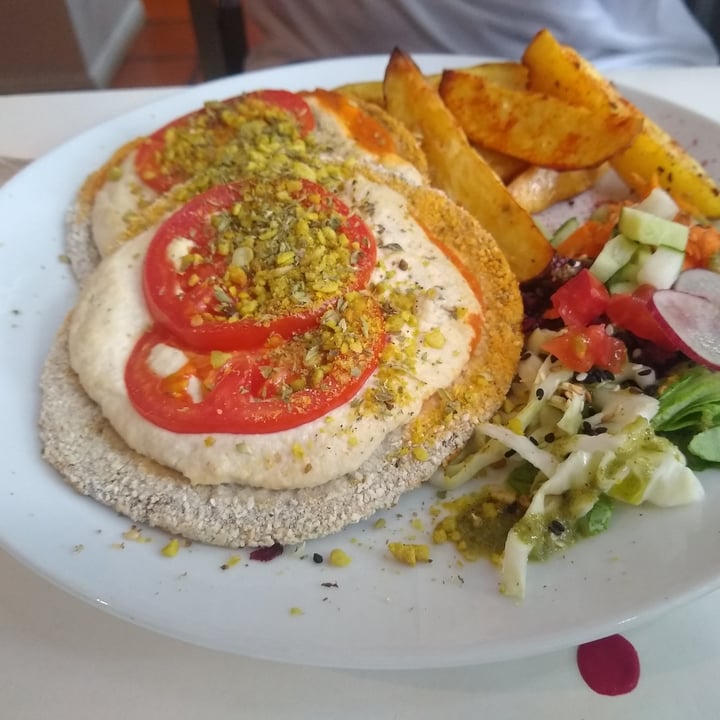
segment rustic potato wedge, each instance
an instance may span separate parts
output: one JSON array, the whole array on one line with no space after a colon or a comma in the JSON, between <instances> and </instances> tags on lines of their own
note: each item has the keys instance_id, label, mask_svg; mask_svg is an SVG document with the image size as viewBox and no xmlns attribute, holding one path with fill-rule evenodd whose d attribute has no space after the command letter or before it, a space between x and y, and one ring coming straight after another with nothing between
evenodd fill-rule
<instances>
[{"instance_id":1,"label":"rustic potato wedge","mask_svg":"<svg viewBox=\"0 0 720 720\"><path fill-rule=\"evenodd\" d=\"M522 89L527 85L528 69L518 62L503 61L501 62L489 62L463 68L463 72L481 77L505 87L513 89ZM380 106L384 105L383 85L382 81L366 81L346 84L334 89L356 99L372 102ZM441 81L442 73L425 76L429 83L434 87L438 87Z\"/></svg>"},{"instance_id":2,"label":"rustic potato wedge","mask_svg":"<svg viewBox=\"0 0 720 720\"><path fill-rule=\"evenodd\" d=\"M642 119L628 113L602 112L571 104L553 96L533 91L509 89L469 74L451 70L444 73L438 90L445 103L457 119L471 141L534 165L561 170L572 170L597 166L629 146L642 128Z\"/></svg>"},{"instance_id":3,"label":"rustic potato wedge","mask_svg":"<svg viewBox=\"0 0 720 720\"><path fill-rule=\"evenodd\" d=\"M643 117L644 126L629 148L612 159L611 163L614 169L631 188L640 195L646 194L653 186L658 185L668 191L683 207L710 218L720 217L720 188L693 156L683 148L669 135L628 101L586 60L570 47L562 45L546 30L542 30L529 44L523 56L523 63L528 69L528 88L543 92L590 109L623 111Z\"/></svg>"},{"instance_id":4,"label":"rustic potato wedge","mask_svg":"<svg viewBox=\"0 0 720 720\"><path fill-rule=\"evenodd\" d=\"M505 254L516 277L521 281L534 277L546 267L552 257L553 249L530 215L516 202L500 179L469 143L462 129L437 92L423 76L418 67L408 55L397 49L392 53L385 75L384 90L387 110L420 137L422 147L427 157L431 181L477 218L494 237Z\"/></svg>"},{"instance_id":5,"label":"rustic potato wedge","mask_svg":"<svg viewBox=\"0 0 720 720\"><path fill-rule=\"evenodd\" d=\"M603 112L626 112L642 117L642 113L625 99L621 95L612 84L591 64L572 48L559 43L549 30L543 29L535 35L526 48L522 58L522 63L528 70L528 89L554 96L572 104Z\"/></svg>"},{"instance_id":6,"label":"rustic potato wedge","mask_svg":"<svg viewBox=\"0 0 720 720\"><path fill-rule=\"evenodd\" d=\"M598 167L566 171L560 171L534 166L528 168L513 179L507 186L510 193L521 206L529 213L533 214L538 213L558 202L572 198L592 187L609 168L606 163Z\"/></svg>"},{"instance_id":7,"label":"rustic potato wedge","mask_svg":"<svg viewBox=\"0 0 720 720\"><path fill-rule=\"evenodd\" d=\"M505 184L509 182L527 168L528 164L522 160L472 142L470 143Z\"/></svg>"},{"instance_id":8,"label":"rustic potato wedge","mask_svg":"<svg viewBox=\"0 0 720 720\"><path fill-rule=\"evenodd\" d=\"M701 164L660 127L648 119L642 132L628 149L612 159L612 167L638 195L645 196L656 184L665 189L685 210L711 218L720 218L720 187L707 173Z\"/></svg>"},{"instance_id":9,"label":"rustic potato wedge","mask_svg":"<svg viewBox=\"0 0 720 720\"><path fill-rule=\"evenodd\" d=\"M462 69L463 72L475 76L509 89L521 90L527 86L528 74L527 68L521 63L508 61L490 62L477 65ZM432 76L432 84L437 87L440 83L442 78L442 74Z\"/></svg>"},{"instance_id":10,"label":"rustic potato wedge","mask_svg":"<svg viewBox=\"0 0 720 720\"><path fill-rule=\"evenodd\" d=\"M334 88L335 91L347 96L354 100L359 100L372 103L382 107L384 106L383 84L382 81L366 81L362 82L349 83Z\"/></svg>"}]
</instances>

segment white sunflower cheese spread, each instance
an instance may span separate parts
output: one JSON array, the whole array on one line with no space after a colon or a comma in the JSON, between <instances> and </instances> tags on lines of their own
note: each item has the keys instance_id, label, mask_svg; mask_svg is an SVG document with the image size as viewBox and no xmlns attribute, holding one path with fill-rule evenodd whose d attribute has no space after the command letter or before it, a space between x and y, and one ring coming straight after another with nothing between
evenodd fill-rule
<instances>
[{"instance_id":1,"label":"white sunflower cheese spread","mask_svg":"<svg viewBox=\"0 0 720 720\"><path fill-rule=\"evenodd\" d=\"M115 169L112 177L103 184L95 195L91 213L91 224L93 240L102 258L110 254L121 244L127 227L126 220L128 214L137 210L141 204L150 202L157 196L156 192L142 182L135 169L136 151L132 151Z\"/></svg>"},{"instance_id":2,"label":"white sunflower cheese spread","mask_svg":"<svg viewBox=\"0 0 720 720\"><path fill-rule=\"evenodd\" d=\"M306 101L312 109L316 124L315 132L321 152L321 156L330 162L335 162L343 158L352 158L362 165L366 165L376 171L400 178L410 184L418 184L422 183L422 177L418 170L410 163L398 155L390 154L383 154L382 163L378 163L378 158L376 154L362 148L352 136L349 129L341 117L325 107L321 102L312 97L307 97Z\"/></svg>"},{"instance_id":3,"label":"white sunflower cheese spread","mask_svg":"<svg viewBox=\"0 0 720 720\"><path fill-rule=\"evenodd\" d=\"M103 258L114 251L133 233L128 222L140 210L161 196L143 181L137 172L136 161L138 150L134 149L116 165L94 195L90 221L92 238ZM328 164L351 161L370 168L377 172L400 178L409 184L421 184L422 175L410 162L392 153L384 154L380 163L376 154L364 148L354 140L342 118L325 107L315 98L307 96L306 101L314 116L315 126L312 132L312 142L317 151L316 160ZM304 168L294 168L314 180L314 169L308 166Z\"/></svg>"},{"instance_id":4,"label":"white sunflower cheese spread","mask_svg":"<svg viewBox=\"0 0 720 720\"><path fill-rule=\"evenodd\" d=\"M331 534L395 505L403 494L416 490L464 446L478 424L495 414L512 380L521 347L522 304L515 279L501 250L476 219L431 185L427 159L413 133L383 109L349 94L320 88L312 91L259 90L222 101L212 100L145 136L121 144L85 178L69 211L65 246L80 292L42 367L39 428L43 456L75 490L132 520L192 541L229 548L292 545Z\"/></svg>"},{"instance_id":5,"label":"white sunflower cheese spread","mask_svg":"<svg viewBox=\"0 0 720 720\"><path fill-rule=\"evenodd\" d=\"M430 395L451 384L468 361L476 334L467 317L482 315L481 304L459 270L409 214L403 196L388 187L360 177L350 181L340 195L374 230L378 243L377 263L368 285L381 305L392 297L405 297L410 305L409 318L390 333L389 343L395 346L394 360L381 364L354 398L322 417L289 430L249 435L214 433L208 443L208 433L172 433L144 419L134 409L128 397L124 377L126 362L137 341L152 323L142 292L143 259L155 229L140 233L104 260L87 284L71 317L69 346L71 363L88 395L101 407L102 412L130 447L168 467L175 468L195 484L233 483L271 489L312 487L358 469L393 430L410 422ZM362 411L362 397L376 389L388 372L402 378L403 392L380 413ZM173 372L182 361L182 352L159 343L151 353L150 368L161 377Z\"/></svg>"}]
</instances>

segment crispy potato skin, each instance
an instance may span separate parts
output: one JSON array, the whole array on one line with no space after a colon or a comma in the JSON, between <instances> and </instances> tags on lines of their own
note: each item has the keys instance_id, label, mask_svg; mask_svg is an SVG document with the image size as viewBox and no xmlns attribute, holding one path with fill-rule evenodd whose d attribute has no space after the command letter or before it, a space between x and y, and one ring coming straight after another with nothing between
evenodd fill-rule
<instances>
[{"instance_id":1,"label":"crispy potato skin","mask_svg":"<svg viewBox=\"0 0 720 720\"><path fill-rule=\"evenodd\" d=\"M425 78L410 57L397 48L392 54L385 74L384 85L386 107L389 113L399 119L420 138L422 147L427 157L430 175L433 184L447 193L452 199L469 212L491 233L504 253L518 280L523 281L536 276L548 265L553 253L552 247L529 215L513 198L502 181L470 144L459 123L443 102L437 91Z\"/></svg>"},{"instance_id":2,"label":"crispy potato skin","mask_svg":"<svg viewBox=\"0 0 720 720\"><path fill-rule=\"evenodd\" d=\"M527 69L521 63L507 61L503 62L489 62L466 67L461 70L465 73L483 78L489 81L511 89L524 89L527 83ZM373 103L380 106L384 106L383 81L368 81L364 82L347 83L334 89L354 99ZM435 88L439 86L442 76L442 72L426 76L427 81Z\"/></svg>"},{"instance_id":3,"label":"crispy potato skin","mask_svg":"<svg viewBox=\"0 0 720 720\"><path fill-rule=\"evenodd\" d=\"M635 193L644 197L656 184L667 190L686 211L709 218L720 217L720 187L685 149L623 96L592 64L570 47L560 44L548 29L540 30L528 45L520 62L490 62L424 77L429 86L438 90L475 150L525 210L533 214L589 188L604 171L606 161ZM340 92L384 107L387 100L383 82L352 83L338 88Z\"/></svg>"},{"instance_id":4,"label":"crispy potato skin","mask_svg":"<svg viewBox=\"0 0 720 720\"><path fill-rule=\"evenodd\" d=\"M507 88L463 72L445 71L439 87L440 95L471 141L537 166L559 170L574 170L596 167L628 147L644 126L642 118L626 112L600 112L575 105L545 93Z\"/></svg>"},{"instance_id":5,"label":"crispy potato skin","mask_svg":"<svg viewBox=\"0 0 720 720\"><path fill-rule=\"evenodd\" d=\"M642 196L656 185L666 189L684 208L710 218L720 217L720 188L697 161L669 135L622 96L612 84L606 79L586 60L573 49L558 42L547 29L539 32L527 47L522 60L528 71L528 87L595 111L620 111L643 118L643 128L629 147L611 159L612 167L635 192Z\"/></svg>"},{"instance_id":6,"label":"crispy potato skin","mask_svg":"<svg viewBox=\"0 0 720 720\"><path fill-rule=\"evenodd\" d=\"M527 81L527 70L522 64L515 62L489 62L463 68L462 73L479 77L506 88L520 90L525 88ZM507 183L524 170L528 163L521 159L476 143L472 143L477 151L503 182ZM345 84L334 90L362 104L365 111L369 113L372 106L385 108L385 100L382 81L369 81ZM427 81L435 88L439 88L444 73L425 76Z\"/></svg>"}]
</instances>

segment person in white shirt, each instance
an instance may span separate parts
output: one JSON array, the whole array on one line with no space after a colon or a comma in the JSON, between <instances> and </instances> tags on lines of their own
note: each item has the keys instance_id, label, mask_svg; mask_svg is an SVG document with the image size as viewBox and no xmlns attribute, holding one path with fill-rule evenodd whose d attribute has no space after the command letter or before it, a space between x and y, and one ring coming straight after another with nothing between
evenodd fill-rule
<instances>
[{"instance_id":1,"label":"person in white shirt","mask_svg":"<svg viewBox=\"0 0 720 720\"><path fill-rule=\"evenodd\" d=\"M431 52L465 54L499 58L518 59L529 41L539 29L547 26L560 42L571 45L599 68L711 65L718 63L718 53L710 37L700 25L682 0L245 0L243 5L248 25L253 31L245 66L248 70L305 60L363 54L388 54L396 44L411 53Z\"/></svg>"}]
</instances>

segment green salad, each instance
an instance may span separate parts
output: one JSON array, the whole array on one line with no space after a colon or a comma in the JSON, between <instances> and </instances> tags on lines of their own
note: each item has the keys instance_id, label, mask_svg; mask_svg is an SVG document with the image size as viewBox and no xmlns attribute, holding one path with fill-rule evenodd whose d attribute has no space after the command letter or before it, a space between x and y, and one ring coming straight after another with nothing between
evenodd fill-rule
<instances>
[{"instance_id":1,"label":"green salad","mask_svg":"<svg viewBox=\"0 0 720 720\"><path fill-rule=\"evenodd\" d=\"M473 554L472 536L492 538L486 553L499 565L501 592L519 599L525 595L528 561L544 559L586 537L608 531L618 504L672 506L703 501L704 489L697 471L720 465L720 276L709 265L688 267L687 245L694 227L663 191L655 190L643 203L602 208L591 219L608 233L591 258L585 252L574 258L561 254L574 233L588 231L578 222L563 226L554 240L559 254L543 277L524 287L527 343L505 404L493 421L479 425L469 445L432 479L437 488L446 492L481 480L489 468L504 468L504 486L476 494L475 501L455 504L456 516L443 519L436 528L435 541L454 540L468 558Z\"/></svg>"}]
</instances>

